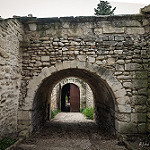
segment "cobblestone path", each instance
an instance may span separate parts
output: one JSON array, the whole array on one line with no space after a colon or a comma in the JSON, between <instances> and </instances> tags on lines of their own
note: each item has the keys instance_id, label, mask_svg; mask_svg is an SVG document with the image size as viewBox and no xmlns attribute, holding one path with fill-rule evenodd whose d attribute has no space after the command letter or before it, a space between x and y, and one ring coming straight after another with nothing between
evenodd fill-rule
<instances>
[{"instance_id":1,"label":"cobblestone path","mask_svg":"<svg viewBox=\"0 0 150 150\"><path fill-rule=\"evenodd\" d=\"M29 138L19 144L14 148L11 149L14 150L125 150L127 149L123 146L118 146L118 141L108 133L102 133L97 126L94 121L87 120L81 113L59 113L51 121L46 123L44 127L34 134Z\"/></svg>"}]
</instances>

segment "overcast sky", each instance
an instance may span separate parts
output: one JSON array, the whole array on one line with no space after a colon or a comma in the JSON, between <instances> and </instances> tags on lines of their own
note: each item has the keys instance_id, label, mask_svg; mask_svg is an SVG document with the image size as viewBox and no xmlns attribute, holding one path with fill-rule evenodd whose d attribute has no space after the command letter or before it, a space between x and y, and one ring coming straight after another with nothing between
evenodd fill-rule
<instances>
[{"instance_id":1,"label":"overcast sky","mask_svg":"<svg viewBox=\"0 0 150 150\"><path fill-rule=\"evenodd\" d=\"M32 15L39 18L44 17L52 17L71 16L90 16L94 15L94 8L96 8L98 3L99 3L99 0L0 0L0 16L3 18L10 18L14 15L21 16L26 16L29 14L34 14ZM150 4L150 0L108 0L106 1L110 2L113 7L116 6L115 14L132 14L139 13L139 9L149 4Z\"/></svg>"}]
</instances>

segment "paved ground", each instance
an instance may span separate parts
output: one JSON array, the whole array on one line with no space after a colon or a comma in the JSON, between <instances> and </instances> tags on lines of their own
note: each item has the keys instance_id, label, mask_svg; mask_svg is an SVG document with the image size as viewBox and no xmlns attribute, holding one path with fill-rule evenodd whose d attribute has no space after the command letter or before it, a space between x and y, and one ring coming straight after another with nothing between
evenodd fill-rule
<instances>
[{"instance_id":1,"label":"paved ground","mask_svg":"<svg viewBox=\"0 0 150 150\"><path fill-rule=\"evenodd\" d=\"M46 123L44 127L34 134L32 136L21 143L17 145L18 146L12 149L13 150L125 150L127 149L123 146L118 146L118 141L108 134L104 133L101 132L98 127L95 123L94 121L90 121L86 119L85 118L81 113L60 113L56 115L54 119L49 122Z\"/></svg>"}]
</instances>

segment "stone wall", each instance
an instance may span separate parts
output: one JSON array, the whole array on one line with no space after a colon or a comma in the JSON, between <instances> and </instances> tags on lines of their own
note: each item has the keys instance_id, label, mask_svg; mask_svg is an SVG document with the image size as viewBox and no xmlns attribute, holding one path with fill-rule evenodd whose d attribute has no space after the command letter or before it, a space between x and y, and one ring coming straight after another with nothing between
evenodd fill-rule
<instances>
[{"instance_id":1,"label":"stone wall","mask_svg":"<svg viewBox=\"0 0 150 150\"><path fill-rule=\"evenodd\" d=\"M82 17L44 18L24 17L16 19L0 20L0 99L0 131L1 137L16 132L25 133L29 133L40 128L48 117L48 104L50 104L50 96L53 88L62 80L69 77L74 77L79 78L90 85L94 98L95 112L97 121L101 127L114 128L115 132L120 133L145 133L150 132L150 82L149 78L150 74L149 68L150 46L150 28L149 7L142 10L143 14L118 16ZM23 42L21 42L23 37Z\"/></svg>"},{"instance_id":2,"label":"stone wall","mask_svg":"<svg viewBox=\"0 0 150 150\"><path fill-rule=\"evenodd\" d=\"M55 66L59 63L76 60L80 62L88 62L112 71L115 78L118 80L122 87L122 92L115 92L115 105L118 110L116 117L118 120L118 131L125 133L145 133L147 130L147 117L148 79L148 62L149 44L147 40L146 40L148 20L144 15L127 15L123 16L94 17L80 17L72 18L74 17L58 18L43 18L39 19L33 18L29 18L25 22L22 17L22 21L24 24L24 28L26 33L23 48L23 61L22 65L23 69L22 77L22 83L24 86L22 89L22 96L20 99L20 110L25 103L28 89L28 84L33 78L41 73L43 68ZM123 94L125 95L124 100L119 97ZM106 81L108 85L108 87L110 82ZM130 123L130 131L128 127Z\"/></svg>"},{"instance_id":3,"label":"stone wall","mask_svg":"<svg viewBox=\"0 0 150 150\"><path fill-rule=\"evenodd\" d=\"M13 19L9 19L7 20L0 20L0 138L13 133L16 133L17 129L17 120L18 102L20 91L21 67L21 53L19 49L20 43L22 40L23 33L23 29L21 25L17 20Z\"/></svg>"},{"instance_id":4,"label":"stone wall","mask_svg":"<svg viewBox=\"0 0 150 150\"><path fill-rule=\"evenodd\" d=\"M79 87L80 93L80 106L81 110L83 108L95 107L93 105L93 94L91 89L87 83L86 83L82 80L77 78L71 77L69 78L64 79L57 84L52 91L51 98L51 109L53 110L60 109L59 106L61 98L60 96L62 88L63 88L63 86L69 83L72 83Z\"/></svg>"}]
</instances>

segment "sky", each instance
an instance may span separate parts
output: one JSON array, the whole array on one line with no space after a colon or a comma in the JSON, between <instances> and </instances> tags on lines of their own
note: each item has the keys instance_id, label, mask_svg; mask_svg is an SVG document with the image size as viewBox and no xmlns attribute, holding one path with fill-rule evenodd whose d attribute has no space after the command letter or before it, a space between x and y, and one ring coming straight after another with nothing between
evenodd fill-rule
<instances>
[{"instance_id":1,"label":"sky","mask_svg":"<svg viewBox=\"0 0 150 150\"><path fill-rule=\"evenodd\" d=\"M1 3L0 8L0 16L3 18L11 18L15 15L18 16L28 16L28 14L31 14L35 17L41 18L52 17L74 16L93 16L94 14L94 8L96 8L98 3L99 3L99 0L0 0ZM139 9L142 8L147 5L150 4L150 0L107 0L114 8L116 5L115 15L120 14L134 14L139 13Z\"/></svg>"}]
</instances>

